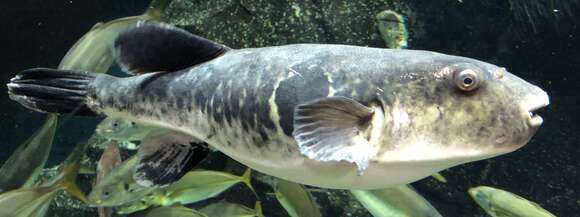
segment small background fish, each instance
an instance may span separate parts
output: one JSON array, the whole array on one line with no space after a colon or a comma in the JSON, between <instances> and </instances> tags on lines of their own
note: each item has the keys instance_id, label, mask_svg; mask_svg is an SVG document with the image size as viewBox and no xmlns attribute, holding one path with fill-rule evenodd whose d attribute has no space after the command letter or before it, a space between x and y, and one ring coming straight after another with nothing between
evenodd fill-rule
<instances>
[{"instance_id":1,"label":"small background fish","mask_svg":"<svg viewBox=\"0 0 580 217\"><path fill-rule=\"evenodd\" d=\"M97 175L95 181L95 185L98 183L107 175L113 170L113 168L121 164L122 161L120 151L117 142L113 141L108 144L104 150L102 155L98 162L96 171ZM113 208L98 208L99 217L111 217L113 212Z\"/></svg>"}]
</instances>

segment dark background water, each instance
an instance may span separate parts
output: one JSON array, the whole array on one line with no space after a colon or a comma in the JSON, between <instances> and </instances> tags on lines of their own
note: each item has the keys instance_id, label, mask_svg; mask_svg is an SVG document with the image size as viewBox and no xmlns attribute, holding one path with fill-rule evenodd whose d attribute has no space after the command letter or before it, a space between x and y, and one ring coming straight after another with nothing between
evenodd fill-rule
<instances>
[{"instance_id":1,"label":"dark background water","mask_svg":"<svg viewBox=\"0 0 580 217\"><path fill-rule=\"evenodd\" d=\"M112 0L93 0L81 1L59 0L53 1L25 0L23 1L1 1L0 6L5 9L0 15L1 41L0 60L2 64L0 79L3 83L0 87L2 105L0 115L2 150L0 154L0 162L9 157L12 151L43 123L44 116L35 112L28 111L19 105L10 101L7 96L5 83L16 73L21 70L34 67L47 67L56 68L70 47L97 22L107 21L120 17L142 14L149 1L127 0L120 1ZM92 119L82 119L82 121L69 121L64 128L59 128L49 164L54 164L67 157L69 151L79 139L90 134L96 122Z\"/></svg>"},{"instance_id":2,"label":"dark background water","mask_svg":"<svg viewBox=\"0 0 580 217\"><path fill-rule=\"evenodd\" d=\"M493 159L455 167L442 172L450 182L444 185L426 179L413 185L446 216L484 216L467 195L466 188L478 185L491 185L506 189L538 203L558 216L580 216L580 135L580 114L580 4L575 1L540 1L554 4L559 11L533 15L534 26L518 6L510 9L509 0L477 1L466 0L462 3L450 0L430 1L409 1L422 21L424 33L411 38L410 48L430 50L476 58L506 67L509 71L543 88L550 95L551 105L541 113L546 122L529 144L516 152ZM2 64L0 83L4 83L20 70L33 67L55 67L73 43L97 22L141 13L149 1L87 0L61 1L22 0L18 1L2 1L0 47L0 60ZM0 128L1 162L41 124L44 116L27 110L7 98L5 85L0 85ZM91 134L95 119L73 119L60 128L49 164L54 164L65 158L72 146L82 137ZM527 2L541 2L534 0Z\"/></svg>"}]
</instances>

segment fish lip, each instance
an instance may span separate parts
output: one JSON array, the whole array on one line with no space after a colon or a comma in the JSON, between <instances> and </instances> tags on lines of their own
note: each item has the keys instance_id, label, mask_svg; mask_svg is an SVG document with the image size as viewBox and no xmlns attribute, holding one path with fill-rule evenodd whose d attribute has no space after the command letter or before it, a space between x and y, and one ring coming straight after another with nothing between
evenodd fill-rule
<instances>
[{"instance_id":1,"label":"fish lip","mask_svg":"<svg viewBox=\"0 0 580 217\"><path fill-rule=\"evenodd\" d=\"M540 105L533 107L527 111L527 121L529 126L533 127L537 127L541 126L543 122L543 118L540 116L534 113L536 111L539 109L546 107L549 104L545 103L547 104Z\"/></svg>"},{"instance_id":2,"label":"fish lip","mask_svg":"<svg viewBox=\"0 0 580 217\"><path fill-rule=\"evenodd\" d=\"M541 126L543 122L543 118L541 116L534 114L531 112L529 112L528 124L532 127L537 127Z\"/></svg>"},{"instance_id":3,"label":"fish lip","mask_svg":"<svg viewBox=\"0 0 580 217\"><path fill-rule=\"evenodd\" d=\"M476 188L478 187L472 187L468 189L468 193L473 197L475 197L476 194L478 189Z\"/></svg>"},{"instance_id":4,"label":"fish lip","mask_svg":"<svg viewBox=\"0 0 580 217\"><path fill-rule=\"evenodd\" d=\"M548 96L544 91L543 94L535 100L533 100L533 104L528 105L528 109L525 109L527 118L527 122L530 127L537 127L541 126L543 122L543 118L533 112L537 112L536 111L549 105L549 100Z\"/></svg>"},{"instance_id":5,"label":"fish lip","mask_svg":"<svg viewBox=\"0 0 580 217\"><path fill-rule=\"evenodd\" d=\"M100 207L102 203L102 201L100 200L89 200L87 204L87 206L92 207Z\"/></svg>"}]
</instances>

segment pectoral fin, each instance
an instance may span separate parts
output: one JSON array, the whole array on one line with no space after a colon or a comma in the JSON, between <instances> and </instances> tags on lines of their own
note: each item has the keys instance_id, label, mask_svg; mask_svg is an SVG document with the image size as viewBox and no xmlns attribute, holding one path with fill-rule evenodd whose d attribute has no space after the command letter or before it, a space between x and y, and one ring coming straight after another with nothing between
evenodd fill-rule
<instances>
[{"instance_id":1,"label":"pectoral fin","mask_svg":"<svg viewBox=\"0 0 580 217\"><path fill-rule=\"evenodd\" d=\"M305 104L298 105L295 109L294 118L294 129L293 136L298 143L301 153L314 160L323 161L345 161L355 163L360 176L367 169L369 160L376 154L376 149L374 145L370 143L364 133L371 124L373 118L377 112L375 108L365 106L354 100L343 97L328 97L326 98L318 99ZM381 111L378 112L382 115Z\"/></svg>"},{"instance_id":2,"label":"pectoral fin","mask_svg":"<svg viewBox=\"0 0 580 217\"><path fill-rule=\"evenodd\" d=\"M173 136L170 134L151 138L146 138L138 152L139 162L135 169L134 178L138 184L147 187L161 187L172 183L178 180L203 160L209 152L206 143L193 143L178 136Z\"/></svg>"}]
</instances>

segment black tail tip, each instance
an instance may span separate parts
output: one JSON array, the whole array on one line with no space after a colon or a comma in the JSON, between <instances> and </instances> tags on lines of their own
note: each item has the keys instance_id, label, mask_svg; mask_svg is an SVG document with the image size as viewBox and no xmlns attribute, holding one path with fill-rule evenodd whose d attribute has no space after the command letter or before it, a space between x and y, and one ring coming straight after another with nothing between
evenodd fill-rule
<instances>
[{"instance_id":1,"label":"black tail tip","mask_svg":"<svg viewBox=\"0 0 580 217\"><path fill-rule=\"evenodd\" d=\"M97 114L90 110L85 103L88 91L88 84L94 79L93 75L87 73L71 71L42 68L36 68L23 71L10 80L7 85L9 97L23 106L31 110L44 113L72 114L82 116L93 116Z\"/></svg>"}]
</instances>

